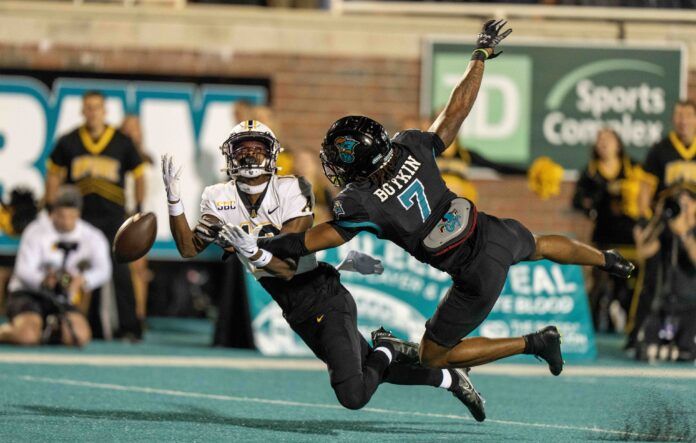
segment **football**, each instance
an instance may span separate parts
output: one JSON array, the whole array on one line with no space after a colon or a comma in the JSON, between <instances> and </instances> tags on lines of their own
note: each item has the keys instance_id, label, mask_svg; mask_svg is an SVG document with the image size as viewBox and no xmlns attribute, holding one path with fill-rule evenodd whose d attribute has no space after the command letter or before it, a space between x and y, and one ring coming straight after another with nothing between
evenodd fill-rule
<instances>
[{"instance_id":1,"label":"football","mask_svg":"<svg viewBox=\"0 0 696 443\"><path fill-rule=\"evenodd\" d=\"M150 249L155 241L157 230L157 219L152 211L147 213L139 213L132 216L123 223L116 234L113 244L113 252L117 261L122 263L134 261L144 256Z\"/></svg>"}]
</instances>

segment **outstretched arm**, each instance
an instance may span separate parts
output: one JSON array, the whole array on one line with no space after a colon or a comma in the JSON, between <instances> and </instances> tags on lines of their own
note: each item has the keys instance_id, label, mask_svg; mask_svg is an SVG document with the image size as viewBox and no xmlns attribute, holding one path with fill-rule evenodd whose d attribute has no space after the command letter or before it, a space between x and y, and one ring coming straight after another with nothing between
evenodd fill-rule
<instances>
[{"instance_id":1,"label":"outstretched arm","mask_svg":"<svg viewBox=\"0 0 696 443\"><path fill-rule=\"evenodd\" d=\"M180 255L185 258L195 257L213 241L222 225L219 219L209 214L202 215L197 226L192 230L188 223L180 197L179 186L181 168L176 168L170 155L164 154L161 159L162 167L162 174L168 201L170 230Z\"/></svg>"},{"instance_id":2,"label":"outstretched arm","mask_svg":"<svg viewBox=\"0 0 696 443\"><path fill-rule=\"evenodd\" d=\"M297 269L297 262L291 258L287 258L283 259L273 255L268 263L262 268L266 271L276 277L286 280L290 280L294 276ZM303 233L312 227L313 221L313 216L303 216L287 221L283 226L281 230L281 234L288 234ZM250 259L253 262L261 259L263 252L260 248Z\"/></svg>"},{"instance_id":3,"label":"outstretched arm","mask_svg":"<svg viewBox=\"0 0 696 443\"><path fill-rule=\"evenodd\" d=\"M512 32L511 28L500 34L501 29L508 22L501 20L497 21L489 20L484 26L477 39L477 46L473 53L472 58L463 77L454 89L446 106L430 127L428 132L436 132L446 146L449 146L454 140L464 120L468 115L475 101L480 87L484 69L484 60L495 57L501 53L495 53L494 49L499 42Z\"/></svg>"},{"instance_id":4,"label":"outstretched arm","mask_svg":"<svg viewBox=\"0 0 696 443\"><path fill-rule=\"evenodd\" d=\"M305 232L288 234L282 234L278 236L259 240L259 246L268 251L276 257L285 258L290 258L303 256L313 252L337 247L345 243L346 241L333 226L331 223L322 223Z\"/></svg>"}]
</instances>

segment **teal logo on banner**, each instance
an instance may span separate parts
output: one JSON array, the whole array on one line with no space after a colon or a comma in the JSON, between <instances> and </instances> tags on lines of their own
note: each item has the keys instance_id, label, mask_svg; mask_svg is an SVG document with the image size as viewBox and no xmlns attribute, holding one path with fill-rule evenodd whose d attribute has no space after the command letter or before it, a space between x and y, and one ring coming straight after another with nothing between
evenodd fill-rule
<instances>
[{"instance_id":1,"label":"teal logo on banner","mask_svg":"<svg viewBox=\"0 0 696 443\"><path fill-rule=\"evenodd\" d=\"M560 265L546 261L521 263L511 268L504 288L496 305L486 321L472 335L495 337L519 336L531 332L549 324L557 324L563 335L563 351L567 360L592 360L596 354L594 338L581 268L577 266ZM321 260L337 266L351 248L367 253L381 260L385 269L384 274L365 276L351 272L341 272L342 281L355 298L358 309L358 327L365 337L369 337L369 332L383 325L401 337L418 342L422 336L425 322L434 312L440 299L446 294L451 282L448 275L417 261L396 245L378 239L367 234L361 234L348 244L336 249L317 254ZM261 352L268 355L311 355L310 351L287 325L278 306L248 272L247 279L253 331L256 345Z\"/></svg>"}]
</instances>

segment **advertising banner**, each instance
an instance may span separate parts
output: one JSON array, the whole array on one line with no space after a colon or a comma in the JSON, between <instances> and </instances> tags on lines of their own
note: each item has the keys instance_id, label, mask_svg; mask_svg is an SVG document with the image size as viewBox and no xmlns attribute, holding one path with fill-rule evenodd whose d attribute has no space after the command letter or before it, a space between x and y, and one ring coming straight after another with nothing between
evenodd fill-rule
<instances>
[{"instance_id":1,"label":"advertising banner","mask_svg":"<svg viewBox=\"0 0 696 443\"><path fill-rule=\"evenodd\" d=\"M146 176L147 192L144 210L154 211L159 221L158 234L151 256L162 258L179 258L166 221L168 217L165 192L161 180L159 160L163 153L173 154L177 164L182 166L182 198L188 219L192 222L198 218L201 192L204 186L218 182L224 176L220 171L225 163L218 149L236 122L233 117L234 103L242 100L254 104L264 104L267 100L267 88L263 86L238 85L223 83L213 84L178 81L152 81L136 79L99 79L86 77L61 77L60 73L53 74L0 75L0 196L8 198L8 192L18 186L29 187L38 198L43 197L46 161L57 139L63 134L82 124L81 99L83 92L96 89L106 95L107 123L118 128L127 114L137 115L141 123L144 151L152 157L154 163ZM0 253L12 254L16 249L18 240L0 235Z\"/></svg>"},{"instance_id":2,"label":"advertising banner","mask_svg":"<svg viewBox=\"0 0 696 443\"><path fill-rule=\"evenodd\" d=\"M413 258L396 245L362 233L342 247L317 254L320 260L336 265L352 249L361 251L381 260L385 269L384 274L365 276L351 272L341 272L342 282L354 296L358 309L358 326L362 334L369 339L370 331L382 326L393 331L397 336L419 342L425 329L424 323L434 312L440 299L445 295L451 283L449 276ZM588 307L581 268L577 266L560 265L545 261L521 263L511 268L504 289L490 316L472 336L502 337L519 336L552 324L558 326L563 336L563 351L566 360L586 360L595 358L596 352L592 325ZM310 351L288 326L279 307L251 275L246 273L254 339L257 347L265 355L312 355Z\"/></svg>"},{"instance_id":3,"label":"advertising banner","mask_svg":"<svg viewBox=\"0 0 696 443\"><path fill-rule=\"evenodd\" d=\"M589 152L599 128L609 126L617 131L630 154L639 160L643 159L649 147L665 135L670 127L672 105L681 97L685 96L684 53L681 47L643 47L608 45L556 45L514 44L505 40L503 55L486 63L482 85L476 102L460 133L461 143L492 159L527 164L538 156L547 155L567 168L580 169L587 163ZM452 90L464 73L470 58L472 42L458 43L435 41L429 43L423 60L422 115L432 115L444 107Z\"/></svg>"}]
</instances>

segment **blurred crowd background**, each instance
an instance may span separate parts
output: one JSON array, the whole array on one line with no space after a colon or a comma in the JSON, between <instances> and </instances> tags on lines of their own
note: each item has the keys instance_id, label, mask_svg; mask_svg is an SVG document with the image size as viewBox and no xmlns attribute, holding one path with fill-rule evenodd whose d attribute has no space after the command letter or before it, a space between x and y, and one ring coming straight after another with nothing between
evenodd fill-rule
<instances>
[{"instance_id":1,"label":"blurred crowd background","mask_svg":"<svg viewBox=\"0 0 696 443\"><path fill-rule=\"evenodd\" d=\"M422 102L422 41L436 34L472 39L483 15L506 12L499 7L527 5L528 9L510 9L513 38L534 38L550 43L590 37L621 44L664 43L683 45L685 75L679 100L665 103L659 117L670 123L662 129L659 142L628 152L626 140L609 124L598 126L584 147L582 168L566 165L552 154L523 161L492 155L479 140L470 146L465 137L451 146L438 159L444 179L456 193L474 200L485 211L522 220L534 233L564 233L604 249L617 248L640 270L627 282L588 269L585 280L594 329L602 333L621 334L629 356L643 360L693 360L696 356L696 63L696 20L693 0L640 1L543 0L475 3L475 16L466 16L466 2L457 2L461 16L444 16L436 11L447 2L434 2L423 15L400 14L373 1L371 10L350 12L350 1L340 3L316 0L150 1L113 2L0 2L0 79L30 75L50 89L54 78L81 78L184 82L221 85L231 83L266 90L266 100L238 98L218 112L229 128L241 120L256 119L273 128L284 149L279 159L280 173L302 175L312 183L317 201L316 222L326 221L336 189L325 179L317 156L323 134L332 120L347 113L364 113L384 122L392 134L406 128L428 129L432 117ZM92 302L80 306L96 338L141 340L147 316L187 316L210 318L217 322L214 344L250 346L248 309L239 267L215 259L187 262L152 257L126 265L112 263L110 288L81 287L81 292L90 292ZM3 210L0 224L7 237L19 238L23 228L48 207L55 227L53 202L70 190L62 189L58 136L84 126L97 142L109 123L119 129L126 151L132 150L139 160L121 171L124 191L110 226L100 222L105 210L88 197L94 192L78 187L86 199L78 205L65 197L61 207L75 207L111 241L121 219L147 207L148 195L162 195L158 151L150 148L142 116L125 110L117 121L107 120L109 91L96 88L98 93L77 95L83 119L56 136L35 163L47 183L0 182ZM7 242L0 271L0 306L7 306L7 285L12 279L17 243ZM620 8L685 8L684 15L649 16L635 10L624 20ZM0 108L0 155L12 140L2 132L12 110ZM38 279L56 293L74 290L69 283L56 291L55 269ZM613 7L609 16L570 16L595 6ZM198 150L216 165L216 140ZM578 7L560 18L548 12L551 5ZM214 169L205 166L204 185L223 179ZM286 8L319 8L333 11L295 12ZM276 6L281 9L268 12L252 6ZM185 167L197 168L182 158Z\"/></svg>"}]
</instances>

